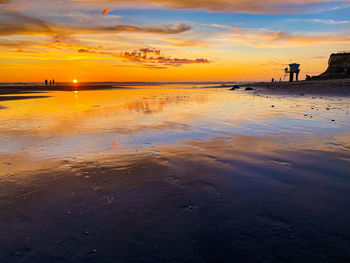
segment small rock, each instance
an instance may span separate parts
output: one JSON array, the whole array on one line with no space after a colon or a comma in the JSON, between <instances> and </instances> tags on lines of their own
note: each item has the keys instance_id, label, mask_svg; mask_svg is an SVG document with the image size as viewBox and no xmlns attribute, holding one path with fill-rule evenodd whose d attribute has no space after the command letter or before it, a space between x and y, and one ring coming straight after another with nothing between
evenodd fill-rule
<instances>
[{"instance_id":1,"label":"small rock","mask_svg":"<svg viewBox=\"0 0 350 263\"><path fill-rule=\"evenodd\" d=\"M275 106L274 105L270 106L274 108Z\"/></svg>"},{"instance_id":2,"label":"small rock","mask_svg":"<svg viewBox=\"0 0 350 263\"><path fill-rule=\"evenodd\" d=\"M255 90L253 88L249 87L248 87L244 90L248 91Z\"/></svg>"}]
</instances>

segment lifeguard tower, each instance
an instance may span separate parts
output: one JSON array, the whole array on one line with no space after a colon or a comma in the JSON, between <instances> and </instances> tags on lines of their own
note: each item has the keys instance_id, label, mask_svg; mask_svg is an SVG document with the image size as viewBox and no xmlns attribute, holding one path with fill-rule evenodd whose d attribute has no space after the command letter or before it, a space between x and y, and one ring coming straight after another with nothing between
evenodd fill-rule
<instances>
[{"instance_id":1,"label":"lifeguard tower","mask_svg":"<svg viewBox=\"0 0 350 263\"><path fill-rule=\"evenodd\" d=\"M300 68L300 64L294 63L292 63L288 65L289 66L289 70L288 67L285 68L285 74L290 74L289 77L289 82L293 82L294 80L294 74L296 74L296 81L298 81L298 77L300 72L299 66Z\"/></svg>"}]
</instances>

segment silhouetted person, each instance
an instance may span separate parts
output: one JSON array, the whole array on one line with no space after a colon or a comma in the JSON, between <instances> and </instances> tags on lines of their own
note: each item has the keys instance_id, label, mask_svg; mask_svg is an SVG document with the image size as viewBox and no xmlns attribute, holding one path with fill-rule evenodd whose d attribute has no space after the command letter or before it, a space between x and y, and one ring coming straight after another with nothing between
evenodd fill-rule
<instances>
[{"instance_id":1,"label":"silhouetted person","mask_svg":"<svg viewBox=\"0 0 350 263\"><path fill-rule=\"evenodd\" d=\"M46 78L45 80L45 86L49 85L48 84L48 80Z\"/></svg>"},{"instance_id":2,"label":"silhouetted person","mask_svg":"<svg viewBox=\"0 0 350 263\"><path fill-rule=\"evenodd\" d=\"M274 77L273 79L272 77L272 83L276 82L275 81Z\"/></svg>"},{"instance_id":3,"label":"silhouetted person","mask_svg":"<svg viewBox=\"0 0 350 263\"><path fill-rule=\"evenodd\" d=\"M281 83L281 76L279 80Z\"/></svg>"},{"instance_id":4,"label":"silhouetted person","mask_svg":"<svg viewBox=\"0 0 350 263\"><path fill-rule=\"evenodd\" d=\"M55 85L55 80L53 78L52 83L54 87Z\"/></svg>"},{"instance_id":5,"label":"silhouetted person","mask_svg":"<svg viewBox=\"0 0 350 263\"><path fill-rule=\"evenodd\" d=\"M50 80L50 86L52 86L52 80Z\"/></svg>"}]
</instances>

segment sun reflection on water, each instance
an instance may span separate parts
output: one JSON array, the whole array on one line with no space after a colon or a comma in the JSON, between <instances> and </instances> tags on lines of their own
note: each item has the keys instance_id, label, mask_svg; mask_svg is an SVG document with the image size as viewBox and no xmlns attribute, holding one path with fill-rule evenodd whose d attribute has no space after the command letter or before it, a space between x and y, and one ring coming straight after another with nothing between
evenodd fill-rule
<instances>
[{"instance_id":1,"label":"sun reflection on water","mask_svg":"<svg viewBox=\"0 0 350 263\"><path fill-rule=\"evenodd\" d=\"M75 158L89 158L102 153L106 154L125 153L146 150L157 147L183 144L188 142L237 135L262 136L278 135L283 143L303 141L303 147L314 146L321 141L320 145L337 143L344 147L348 146L349 138L346 134L350 122L348 104L350 99L323 99L270 97L257 96L243 92L233 92L223 89L174 89L163 87L148 89L144 88L74 92L74 96L70 96L69 92L55 91L46 94L49 98L2 102L0 121L0 142L2 146L0 157L21 156L21 158L38 160L50 158L68 159ZM341 142L336 138L342 138Z\"/></svg>"}]
</instances>

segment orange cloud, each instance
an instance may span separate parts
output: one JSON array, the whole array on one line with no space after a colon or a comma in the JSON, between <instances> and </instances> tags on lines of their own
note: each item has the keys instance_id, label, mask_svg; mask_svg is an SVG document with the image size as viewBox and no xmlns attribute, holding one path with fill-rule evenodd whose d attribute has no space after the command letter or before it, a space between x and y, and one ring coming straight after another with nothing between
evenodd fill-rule
<instances>
[{"instance_id":1,"label":"orange cloud","mask_svg":"<svg viewBox=\"0 0 350 263\"><path fill-rule=\"evenodd\" d=\"M43 46L47 46L47 47L60 49L63 48L72 49L81 47L80 42L79 40L71 36L67 35L59 34L60 35L55 35L49 40L45 42Z\"/></svg>"},{"instance_id":2,"label":"orange cloud","mask_svg":"<svg viewBox=\"0 0 350 263\"><path fill-rule=\"evenodd\" d=\"M178 67L184 64L207 64L211 62L207 59L201 58L194 59L178 58L170 58L172 57L162 55L160 50L149 48L143 48L141 49L130 52L126 52L116 53L112 52L98 51L90 49L79 49L78 52L83 53L103 55L109 55L126 59L133 62L142 63L147 67L152 68L167 68L165 66L171 66ZM155 64L159 64L164 65L162 66L155 66Z\"/></svg>"},{"instance_id":3,"label":"orange cloud","mask_svg":"<svg viewBox=\"0 0 350 263\"><path fill-rule=\"evenodd\" d=\"M21 6L5 6L1 8L4 10L16 10L23 9L23 7Z\"/></svg>"},{"instance_id":4,"label":"orange cloud","mask_svg":"<svg viewBox=\"0 0 350 263\"><path fill-rule=\"evenodd\" d=\"M107 8L102 10L102 15L106 15L113 10L109 8Z\"/></svg>"}]
</instances>

